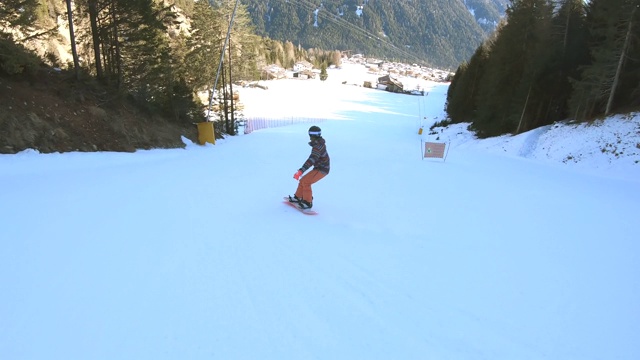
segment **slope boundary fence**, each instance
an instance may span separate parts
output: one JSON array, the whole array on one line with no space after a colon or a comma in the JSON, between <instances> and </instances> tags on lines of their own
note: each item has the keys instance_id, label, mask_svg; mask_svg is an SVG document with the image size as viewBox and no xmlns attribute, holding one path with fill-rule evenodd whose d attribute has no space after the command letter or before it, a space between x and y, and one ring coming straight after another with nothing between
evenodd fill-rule
<instances>
[{"instance_id":1,"label":"slope boundary fence","mask_svg":"<svg viewBox=\"0 0 640 360\"><path fill-rule=\"evenodd\" d=\"M286 126L295 124L306 123L317 123L325 121L325 119L319 118L291 117L280 117L276 118L260 117L254 118L247 118L246 123L244 129L244 134L249 134L254 131L268 128L272 128Z\"/></svg>"}]
</instances>

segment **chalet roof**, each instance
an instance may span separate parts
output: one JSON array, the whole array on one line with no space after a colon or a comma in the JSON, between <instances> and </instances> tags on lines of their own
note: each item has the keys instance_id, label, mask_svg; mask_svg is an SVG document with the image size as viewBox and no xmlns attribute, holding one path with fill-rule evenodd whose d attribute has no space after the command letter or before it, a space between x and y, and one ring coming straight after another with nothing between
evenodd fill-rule
<instances>
[{"instance_id":1,"label":"chalet roof","mask_svg":"<svg viewBox=\"0 0 640 360\"><path fill-rule=\"evenodd\" d=\"M308 68L312 68L313 66L310 62L302 60L303 61L298 61L294 64L296 65L300 65Z\"/></svg>"}]
</instances>

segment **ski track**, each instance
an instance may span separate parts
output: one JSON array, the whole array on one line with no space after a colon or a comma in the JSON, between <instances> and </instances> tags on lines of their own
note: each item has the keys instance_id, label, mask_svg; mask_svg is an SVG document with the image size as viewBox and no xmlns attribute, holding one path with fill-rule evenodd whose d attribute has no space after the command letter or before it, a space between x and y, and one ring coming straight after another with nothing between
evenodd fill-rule
<instances>
[{"instance_id":1,"label":"ski track","mask_svg":"<svg viewBox=\"0 0 640 360\"><path fill-rule=\"evenodd\" d=\"M0 241L0 359L411 359L613 359L634 360L640 357L637 341L640 336L640 284L636 276L640 255L637 215L640 211L640 192L633 165L626 163L624 179L604 176L600 160L581 159L583 167L592 164L598 174L589 174L556 160L563 159L559 147L580 152L594 133L577 136L574 144L565 131L592 131L596 129L555 125L524 134L477 141L461 123L433 135L427 130L431 123L442 119L447 84L424 83L429 96L407 96L340 84L347 74L332 68L328 82L285 81L269 83L269 90L242 89L240 95L248 114L323 117L322 129L332 161L331 174L313 186L317 216L306 216L281 203L281 197L294 192L297 184L291 177L309 155L307 123L268 129L219 141L214 147L188 144L186 149L141 151L131 154L38 154L31 151L0 158ZM440 139L451 147L447 160L422 158L421 141ZM605 134L629 134L637 120L629 120L625 129ZM631 150L622 161L636 160ZM556 152L546 154L553 139Z\"/></svg>"}]
</instances>

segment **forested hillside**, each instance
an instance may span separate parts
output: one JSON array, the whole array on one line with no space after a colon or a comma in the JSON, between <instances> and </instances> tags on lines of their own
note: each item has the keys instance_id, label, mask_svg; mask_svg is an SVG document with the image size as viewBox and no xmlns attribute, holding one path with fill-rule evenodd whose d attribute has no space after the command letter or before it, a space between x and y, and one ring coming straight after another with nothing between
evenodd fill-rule
<instances>
[{"instance_id":1,"label":"forested hillside","mask_svg":"<svg viewBox=\"0 0 640 360\"><path fill-rule=\"evenodd\" d=\"M504 1L470 0L437 0L425 1L403 0L390 1L384 0L325 0L318 2L303 0L244 0L245 5L258 34L282 41L290 41L305 48L314 48L346 50L403 62L426 64L444 69L453 69L471 56L476 48L499 21Z\"/></svg>"},{"instance_id":2,"label":"forested hillside","mask_svg":"<svg viewBox=\"0 0 640 360\"><path fill-rule=\"evenodd\" d=\"M171 2L160 0L75 0L2 0L0 6L0 152L13 153L30 148L46 152L60 151L131 150L141 148L182 146L181 135L193 136L195 124L205 120L205 113L216 122L216 136L234 135L238 117L243 116L232 100L233 84L245 80L260 80L263 67L272 63L290 67L298 60L310 61L319 68L335 63L336 54L329 51L308 51L289 43L256 36L243 4L234 7L235 1L221 1L209 2L186 0ZM234 23L227 41L226 37L231 17Z\"/></svg>"},{"instance_id":3,"label":"forested hillside","mask_svg":"<svg viewBox=\"0 0 640 360\"><path fill-rule=\"evenodd\" d=\"M458 67L448 92L447 111L453 123L469 122L478 135L485 137L509 133L520 133L564 119L590 120L598 117L640 109L640 5L640 0L593 0L586 2L579 0L512 0L506 15L506 22L498 28L495 36L483 43L469 60Z\"/></svg>"},{"instance_id":4,"label":"forested hillside","mask_svg":"<svg viewBox=\"0 0 640 360\"><path fill-rule=\"evenodd\" d=\"M500 19L504 16L509 0L463 0L464 4L474 17L479 25L487 34L491 34L496 28Z\"/></svg>"}]
</instances>

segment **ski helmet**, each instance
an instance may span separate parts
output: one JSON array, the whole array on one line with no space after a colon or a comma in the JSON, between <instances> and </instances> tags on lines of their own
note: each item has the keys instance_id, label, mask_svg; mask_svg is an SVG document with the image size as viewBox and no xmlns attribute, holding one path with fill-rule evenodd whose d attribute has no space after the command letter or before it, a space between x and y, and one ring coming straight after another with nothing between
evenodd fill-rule
<instances>
[{"instance_id":1,"label":"ski helmet","mask_svg":"<svg viewBox=\"0 0 640 360\"><path fill-rule=\"evenodd\" d=\"M317 136L317 137L321 136L321 131L320 127L316 126L311 126L308 131L309 136Z\"/></svg>"}]
</instances>

